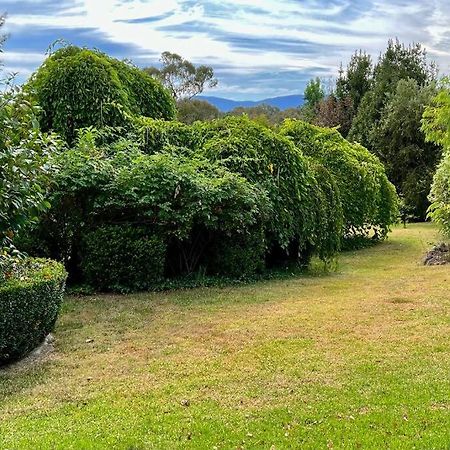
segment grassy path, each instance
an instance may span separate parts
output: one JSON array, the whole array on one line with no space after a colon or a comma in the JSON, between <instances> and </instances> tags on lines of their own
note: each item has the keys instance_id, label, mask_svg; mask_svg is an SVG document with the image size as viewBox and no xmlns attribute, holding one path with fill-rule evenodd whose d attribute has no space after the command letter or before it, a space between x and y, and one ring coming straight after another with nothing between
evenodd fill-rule
<instances>
[{"instance_id":1,"label":"grassy path","mask_svg":"<svg viewBox=\"0 0 450 450\"><path fill-rule=\"evenodd\" d=\"M374 248L342 255L338 272L324 276L311 276L224 289L203 289L165 293L67 299L56 330L56 351L36 367L0 372L0 449L186 449L320 449L335 448L450 449L450 267L422 267L419 260L437 236L433 226L425 224L395 229L388 242Z\"/></svg>"}]
</instances>

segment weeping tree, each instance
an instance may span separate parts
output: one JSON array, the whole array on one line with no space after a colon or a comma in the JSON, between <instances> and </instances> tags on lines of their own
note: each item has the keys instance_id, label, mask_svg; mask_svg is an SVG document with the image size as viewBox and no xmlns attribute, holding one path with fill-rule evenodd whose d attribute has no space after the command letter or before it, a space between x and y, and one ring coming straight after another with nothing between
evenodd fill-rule
<instances>
[{"instance_id":1,"label":"weeping tree","mask_svg":"<svg viewBox=\"0 0 450 450\"><path fill-rule=\"evenodd\" d=\"M124 126L124 115L134 115L169 120L175 117L175 104L170 94L159 82L129 63L115 59L97 50L91 50L74 46L67 46L58 50L48 57L28 82L26 88L32 95L41 108L40 125L44 131L52 130L61 134L70 145L74 142L78 129L92 126L98 128Z\"/></svg>"}]
</instances>

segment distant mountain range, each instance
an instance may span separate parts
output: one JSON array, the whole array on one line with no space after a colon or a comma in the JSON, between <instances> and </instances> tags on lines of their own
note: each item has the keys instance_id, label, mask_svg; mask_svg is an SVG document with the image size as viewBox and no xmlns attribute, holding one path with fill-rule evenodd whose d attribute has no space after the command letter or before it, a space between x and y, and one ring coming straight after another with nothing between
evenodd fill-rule
<instances>
[{"instance_id":1,"label":"distant mountain range","mask_svg":"<svg viewBox=\"0 0 450 450\"><path fill-rule=\"evenodd\" d=\"M266 104L277 107L281 110L298 107L304 104L304 95L290 95L288 96L283 96L265 99L257 101L237 101L219 97L209 96L198 96L197 99L204 100L214 105L222 112L228 112L237 107L251 107Z\"/></svg>"}]
</instances>

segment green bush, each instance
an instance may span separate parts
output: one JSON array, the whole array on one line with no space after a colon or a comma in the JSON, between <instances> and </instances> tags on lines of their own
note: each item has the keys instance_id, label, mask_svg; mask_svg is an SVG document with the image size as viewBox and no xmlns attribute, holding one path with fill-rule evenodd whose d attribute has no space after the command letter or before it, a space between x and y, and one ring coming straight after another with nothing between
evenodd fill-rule
<instances>
[{"instance_id":1,"label":"green bush","mask_svg":"<svg viewBox=\"0 0 450 450\"><path fill-rule=\"evenodd\" d=\"M443 158L437 169L433 182L430 194L431 205L429 209L429 217L438 224L446 237L450 239L450 152L448 149L444 154Z\"/></svg>"},{"instance_id":2,"label":"green bush","mask_svg":"<svg viewBox=\"0 0 450 450\"><path fill-rule=\"evenodd\" d=\"M9 274L8 280L0 284L0 365L16 360L25 355L39 345L49 333L53 330L63 298L66 277L66 273L62 265L53 261L34 259L26 259L15 263L13 272Z\"/></svg>"},{"instance_id":3,"label":"green bush","mask_svg":"<svg viewBox=\"0 0 450 450\"><path fill-rule=\"evenodd\" d=\"M316 185L313 198L315 202L314 210L315 214L314 223L314 232L309 241L317 254L322 260L326 260L333 256L341 249L343 232L343 212L340 192L334 177L322 164L310 157L310 168L316 181Z\"/></svg>"},{"instance_id":4,"label":"green bush","mask_svg":"<svg viewBox=\"0 0 450 450\"><path fill-rule=\"evenodd\" d=\"M195 128L180 122L172 121L156 120L144 117L138 117L133 119L132 128L132 136L143 152L147 154L152 154L169 150L176 147L180 153L192 154L193 150L198 146L199 134Z\"/></svg>"},{"instance_id":5,"label":"green bush","mask_svg":"<svg viewBox=\"0 0 450 450\"><path fill-rule=\"evenodd\" d=\"M118 230L111 226L117 224L129 225L137 229L150 227L170 247L165 258L172 275L188 274L205 265L207 271L212 263L208 257L220 236L226 235L238 238L266 221L269 205L267 194L262 188L253 185L240 176L201 158L186 158L168 153L144 154L131 143L127 147L123 141L119 149L113 147L99 148L82 139L77 148L64 152L56 158L60 170L55 177L50 198L52 206L37 228L29 231L35 241L30 243L23 238L24 250L49 250L51 256L65 262L73 281L86 281L86 277L98 287L113 289L118 286L131 289L142 288L155 278L155 270L143 267L148 273L140 273L142 284L138 287L138 280L128 278L121 265L118 246L116 256L111 257L114 245L106 243L120 240ZM110 268L109 272L116 274L107 280L97 279L95 265L103 267L109 260L116 265L116 269ZM96 249L95 233L107 233L106 229L114 235ZM140 240L139 234L135 236L128 230L131 249L124 248L127 253L131 253L136 240ZM114 287L114 278L119 279Z\"/></svg>"},{"instance_id":6,"label":"green bush","mask_svg":"<svg viewBox=\"0 0 450 450\"><path fill-rule=\"evenodd\" d=\"M36 123L37 108L32 105L20 89L10 89L6 86L4 91L0 92L0 283L3 278L3 266L16 251L14 247L15 235L29 223L35 221L40 213L44 211L50 206L45 197L47 187L51 181L53 168L49 157L59 150L59 142L56 136L41 133Z\"/></svg>"},{"instance_id":7,"label":"green bush","mask_svg":"<svg viewBox=\"0 0 450 450\"><path fill-rule=\"evenodd\" d=\"M99 128L107 126L123 126L124 114L149 116L154 118L170 119L176 116L175 104L169 93L155 80L145 73L130 65L110 57L98 51L69 46L59 50L46 59L27 84L27 90L31 91L42 109L41 124L43 131L53 130L61 134L70 145L74 142L77 129L92 126Z\"/></svg>"},{"instance_id":8,"label":"green bush","mask_svg":"<svg viewBox=\"0 0 450 450\"><path fill-rule=\"evenodd\" d=\"M345 140L337 130L322 128L299 121L287 119L280 128L280 133L288 137L306 154L320 162L333 174L340 193L344 217L344 236L349 237L356 235L366 235L373 230L378 237L385 237L390 227L396 220L398 215L398 203L395 188L388 180L383 166L379 160L366 149L358 144L353 144Z\"/></svg>"},{"instance_id":9,"label":"green bush","mask_svg":"<svg viewBox=\"0 0 450 450\"><path fill-rule=\"evenodd\" d=\"M238 278L249 276L264 270L265 266L265 260L266 244L263 228L250 230L244 234L237 235L235 234L217 236L212 251L212 255L209 268L209 273L213 275L223 275L231 277Z\"/></svg>"},{"instance_id":10,"label":"green bush","mask_svg":"<svg viewBox=\"0 0 450 450\"><path fill-rule=\"evenodd\" d=\"M138 290L147 289L154 285L163 278L165 262L166 244L163 239L148 228L129 225L106 225L84 233L81 254L81 266L86 282L95 287L104 290L118 290L129 289Z\"/></svg>"},{"instance_id":11,"label":"green bush","mask_svg":"<svg viewBox=\"0 0 450 450\"><path fill-rule=\"evenodd\" d=\"M434 176L429 197L431 204L429 210L429 217L438 224L445 235L450 238L450 79L446 78L442 82L441 90L433 100L432 104L425 109L422 124L422 128L428 141L433 142L443 147L443 156L441 161Z\"/></svg>"},{"instance_id":12,"label":"green bush","mask_svg":"<svg viewBox=\"0 0 450 450\"><path fill-rule=\"evenodd\" d=\"M263 187L268 193L271 203L271 216L266 225L266 232L269 248L280 248L287 251L291 244L297 243L300 251L311 244L315 244L318 253L325 257L330 256L337 251L337 246L326 245L321 247L324 242L318 237L319 233L336 233L330 229L318 230L318 215L327 208L322 203L328 201L319 187L308 159L287 139L245 117L227 117L210 123L199 123L194 125L199 131L199 151L208 159L224 166L229 170L239 173L252 183ZM339 217L340 211L339 207L334 213Z\"/></svg>"}]
</instances>

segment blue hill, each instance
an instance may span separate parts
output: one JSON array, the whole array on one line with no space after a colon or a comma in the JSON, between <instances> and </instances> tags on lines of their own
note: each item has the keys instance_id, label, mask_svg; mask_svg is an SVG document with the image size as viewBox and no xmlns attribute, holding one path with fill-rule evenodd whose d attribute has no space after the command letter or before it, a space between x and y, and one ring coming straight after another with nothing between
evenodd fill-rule
<instances>
[{"instance_id":1,"label":"blue hill","mask_svg":"<svg viewBox=\"0 0 450 450\"><path fill-rule=\"evenodd\" d=\"M277 107L281 110L298 107L304 104L304 99L303 95L290 95L288 96L284 96L269 98L257 101L241 101L212 96L198 96L197 98L208 102L214 105L222 112L228 112L237 107L251 107L266 104Z\"/></svg>"}]
</instances>

